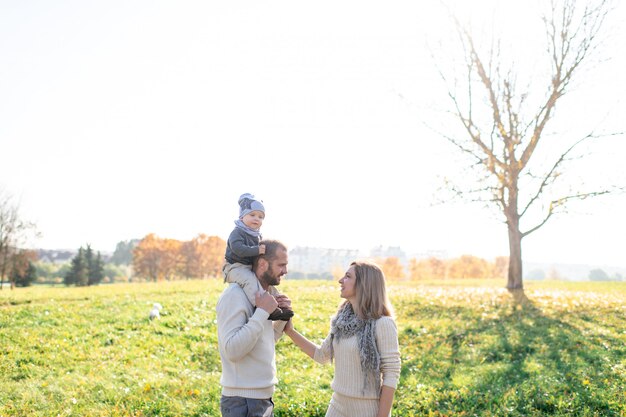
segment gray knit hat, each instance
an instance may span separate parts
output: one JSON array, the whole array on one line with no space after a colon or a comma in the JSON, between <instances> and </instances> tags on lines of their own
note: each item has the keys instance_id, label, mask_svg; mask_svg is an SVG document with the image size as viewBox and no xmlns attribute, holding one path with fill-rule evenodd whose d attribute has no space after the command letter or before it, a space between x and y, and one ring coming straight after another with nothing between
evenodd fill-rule
<instances>
[{"instance_id":1,"label":"gray knit hat","mask_svg":"<svg viewBox=\"0 0 626 417\"><path fill-rule=\"evenodd\" d=\"M240 207L240 211L239 218L243 218L245 215L253 211L260 211L265 213L265 210L261 200L256 199L254 195L247 193L243 193L239 198L238 203Z\"/></svg>"}]
</instances>

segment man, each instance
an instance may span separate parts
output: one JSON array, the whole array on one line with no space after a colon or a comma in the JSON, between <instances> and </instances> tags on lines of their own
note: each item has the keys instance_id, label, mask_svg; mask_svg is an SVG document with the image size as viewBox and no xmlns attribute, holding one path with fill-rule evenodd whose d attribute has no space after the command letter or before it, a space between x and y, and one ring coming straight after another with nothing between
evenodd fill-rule
<instances>
[{"instance_id":1,"label":"man","mask_svg":"<svg viewBox=\"0 0 626 417\"><path fill-rule=\"evenodd\" d=\"M221 378L222 392L220 406L222 417L273 417L273 406L272 397L276 383L275 344L282 335L286 321L274 321L268 320L269 315L278 307L291 309L291 301L286 295L272 296L267 290L270 285L275 286L280 285L281 277L287 273L288 256L286 246L277 240L267 240L262 242L265 246L265 254L259 256L253 263L253 270L264 292L256 293L256 308L252 305L241 287L235 283L230 284L223 292L217 304L218 345L222 364L222 374Z\"/></svg>"}]
</instances>

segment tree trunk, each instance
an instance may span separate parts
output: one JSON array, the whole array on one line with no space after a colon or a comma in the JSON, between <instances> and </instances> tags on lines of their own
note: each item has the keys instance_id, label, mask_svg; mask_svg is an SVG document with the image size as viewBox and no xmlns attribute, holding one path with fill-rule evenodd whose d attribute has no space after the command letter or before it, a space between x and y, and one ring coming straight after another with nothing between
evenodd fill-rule
<instances>
[{"instance_id":1,"label":"tree trunk","mask_svg":"<svg viewBox=\"0 0 626 417\"><path fill-rule=\"evenodd\" d=\"M522 268L522 250L521 245L522 235L519 229L519 217L514 221L509 221L508 226L509 246L510 250L509 261L508 276L507 289L512 290L518 290L523 289Z\"/></svg>"},{"instance_id":2,"label":"tree trunk","mask_svg":"<svg viewBox=\"0 0 626 417\"><path fill-rule=\"evenodd\" d=\"M0 264L0 290L2 290L4 286L4 282L6 267L6 256L3 257L5 258ZM0 254L1 256L1 252Z\"/></svg>"}]
</instances>

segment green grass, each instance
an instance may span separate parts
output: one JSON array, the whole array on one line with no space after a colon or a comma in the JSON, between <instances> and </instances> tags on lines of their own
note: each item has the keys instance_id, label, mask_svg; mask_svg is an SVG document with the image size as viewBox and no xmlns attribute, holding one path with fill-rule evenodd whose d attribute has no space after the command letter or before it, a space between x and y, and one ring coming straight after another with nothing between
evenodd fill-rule
<instances>
[{"instance_id":1,"label":"green grass","mask_svg":"<svg viewBox=\"0 0 626 417\"><path fill-rule=\"evenodd\" d=\"M626 303L626 283L586 283L532 282L527 284L528 305L515 304L501 281L451 281L392 285L389 292L396 311L403 365L393 416L626 416ZM214 306L224 284L217 280L145 284L120 284L90 288L61 288L39 287L0 291L0 416L219 416L220 374ZM317 365L285 339L277 345L277 362L280 382L274 398L277 416L323 416L331 394L332 367ZM297 315L296 328L318 343L326 335L331 317L340 301L337 284L329 281L286 281L280 286L292 299ZM154 301L164 306L161 319L151 322L146 318Z\"/></svg>"}]
</instances>

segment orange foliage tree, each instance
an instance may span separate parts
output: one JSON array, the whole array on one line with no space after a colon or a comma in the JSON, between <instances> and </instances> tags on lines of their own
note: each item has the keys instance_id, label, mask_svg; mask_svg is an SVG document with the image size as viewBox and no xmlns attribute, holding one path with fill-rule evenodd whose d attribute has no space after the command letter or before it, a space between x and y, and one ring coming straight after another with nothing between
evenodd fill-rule
<instances>
[{"instance_id":1,"label":"orange foliage tree","mask_svg":"<svg viewBox=\"0 0 626 417\"><path fill-rule=\"evenodd\" d=\"M181 252L182 242L174 239L165 238L160 242L161 250L160 252L161 256L160 271L162 275L167 281L181 277L184 266L184 260Z\"/></svg>"},{"instance_id":2,"label":"orange foliage tree","mask_svg":"<svg viewBox=\"0 0 626 417\"><path fill-rule=\"evenodd\" d=\"M162 257L161 253L162 249L162 239L153 234L147 234L137 245L133 250L133 261L132 263L134 272L137 276L146 278L155 282L162 276L161 269L161 261Z\"/></svg>"},{"instance_id":3,"label":"orange foliage tree","mask_svg":"<svg viewBox=\"0 0 626 417\"><path fill-rule=\"evenodd\" d=\"M216 236L208 236L204 234L200 234L192 240L183 243L181 249L184 261L184 276L188 278L202 278L215 277L220 274L224 254L226 246L226 242L222 239Z\"/></svg>"},{"instance_id":4,"label":"orange foliage tree","mask_svg":"<svg viewBox=\"0 0 626 417\"><path fill-rule=\"evenodd\" d=\"M447 269L448 267L445 261L434 257L418 260L414 258L410 260L409 267L410 279L414 280L425 279L445 279L447 276Z\"/></svg>"},{"instance_id":5,"label":"orange foliage tree","mask_svg":"<svg viewBox=\"0 0 626 417\"><path fill-rule=\"evenodd\" d=\"M386 278L392 280L400 280L405 278L405 274L403 265L400 262L399 258L395 257L388 257L383 259L378 259L377 262L380 266Z\"/></svg>"},{"instance_id":6,"label":"orange foliage tree","mask_svg":"<svg viewBox=\"0 0 626 417\"><path fill-rule=\"evenodd\" d=\"M135 275L156 282L160 280L169 280L185 278L205 278L218 275L222 265L226 242L218 237L201 234L190 241L182 242L178 240L159 237L153 234L149 234L142 239L133 250L133 267Z\"/></svg>"},{"instance_id":7,"label":"orange foliage tree","mask_svg":"<svg viewBox=\"0 0 626 417\"><path fill-rule=\"evenodd\" d=\"M495 258L494 267L492 276L495 278L506 278L507 276L509 265L509 256L499 256Z\"/></svg>"},{"instance_id":8,"label":"orange foliage tree","mask_svg":"<svg viewBox=\"0 0 626 417\"><path fill-rule=\"evenodd\" d=\"M29 277L29 269L34 268L33 264L38 258L37 252L33 250L24 249L16 250L12 258L13 263L12 266L12 270L10 276L11 285L22 286L26 286L31 284L30 279L36 279L36 273L33 274L34 276Z\"/></svg>"},{"instance_id":9,"label":"orange foliage tree","mask_svg":"<svg viewBox=\"0 0 626 417\"><path fill-rule=\"evenodd\" d=\"M464 255L458 258L444 260L434 257L418 260L414 258L410 260L409 267L410 280L431 279L460 278L500 278L506 276L508 265L508 257L504 256L496 257L494 262L490 262L484 259L470 255Z\"/></svg>"},{"instance_id":10,"label":"orange foliage tree","mask_svg":"<svg viewBox=\"0 0 626 417\"><path fill-rule=\"evenodd\" d=\"M452 260L450 265L449 276L453 278L485 278L491 276L491 266L485 259L470 255L463 255L460 257Z\"/></svg>"}]
</instances>

